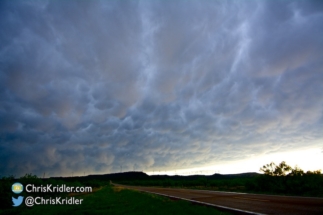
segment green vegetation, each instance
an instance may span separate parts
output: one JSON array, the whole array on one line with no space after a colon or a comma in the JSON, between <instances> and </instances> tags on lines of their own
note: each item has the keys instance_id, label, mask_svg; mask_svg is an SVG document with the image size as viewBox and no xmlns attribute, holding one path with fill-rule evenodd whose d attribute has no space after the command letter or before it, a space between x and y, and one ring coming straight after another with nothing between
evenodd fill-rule
<instances>
[{"instance_id":1,"label":"green vegetation","mask_svg":"<svg viewBox=\"0 0 323 215\"><path fill-rule=\"evenodd\" d=\"M323 197L323 176L320 170L313 171L307 171L306 173L298 167L293 168L288 165L283 161L278 165L272 163L265 165L259 170L265 173L264 174L256 178L253 183L248 183L246 187L249 190L257 192L262 192L267 193L289 195L312 196Z\"/></svg>"},{"instance_id":2,"label":"green vegetation","mask_svg":"<svg viewBox=\"0 0 323 215\"><path fill-rule=\"evenodd\" d=\"M215 179L209 178L205 176L201 176L191 179L187 178L175 179L167 178L161 179L157 178L148 180L136 180L132 181L124 180L119 182L120 184L124 184L138 186L150 186L169 187L180 188L201 189L213 190L228 191L236 191L234 192L242 191L246 191L245 184L254 182L254 178L244 178L246 177L238 178L227 178Z\"/></svg>"},{"instance_id":3,"label":"green vegetation","mask_svg":"<svg viewBox=\"0 0 323 215\"><path fill-rule=\"evenodd\" d=\"M117 187L113 187L109 185L105 185L95 192L90 194L80 195L75 197L80 199L84 199L82 205L37 205L30 208L24 205L22 205L16 208L11 207L4 210L0 210L0 215L9 214L34 215L41 214L59 214L61 215L68 214L66 215L77 214L150 214L203 214L230 214L228 213L221 212L211 207L202 206L198 205L194 205L189 202L178 200L175 201L168 198L152 194L138 192L126 189L121 189ZM55 195L51 194L52 197L61 196L67 196L67 194L57 194ZM43 194L38 194L38 196L45 196ZM12 195L10 194L10 200Z\"/></svg>"},{"instance_id":4,"label":"green vegetation","mask_svg":"<svg viewBox=\"0 0 323 215\"><path fill-rule=\"evenodd\" d=\"M157 176L152 176L148 178L139 180L122 180L118 182L122 184L144 186L176 187L182 188L215 190L239 192L260 193L267 194L290 195L304 196L323 197L323 176L320 170L303 172L304 171L297 167L293 168L288 165L284 161L277 165L273 162L263 166L260 170L265 174L251 174L223 175L203 176L190 176L184 177L177 176L173 177Z\"/></svg>"}]
</instances>

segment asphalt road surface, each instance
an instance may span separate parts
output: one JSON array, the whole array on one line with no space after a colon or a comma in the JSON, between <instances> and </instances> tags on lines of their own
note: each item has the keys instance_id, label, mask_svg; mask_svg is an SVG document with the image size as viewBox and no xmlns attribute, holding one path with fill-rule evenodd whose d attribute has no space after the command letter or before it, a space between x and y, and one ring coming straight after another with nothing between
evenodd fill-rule
<instances>
[{"instance_id":1,"label":"asphalt road surface","mask_svg":"<svg viewBox=\"0 0 323 215\"><path fill-rule=\"evenodd\" d=\"M274 195L251 194L243 193L226 192L216 191L198 190L184 189L162 188L150 187L130 186L115 184L113 185L120 186L126 188L163 195L169 196L173 198L185 199L197 203L213 206L221 209L230 211L236 214L276 214L283 215L287 214L300 215L314 215L318 214L323 215L323 198L305 197L280 196Z\"/></svg>"}]
</instances>

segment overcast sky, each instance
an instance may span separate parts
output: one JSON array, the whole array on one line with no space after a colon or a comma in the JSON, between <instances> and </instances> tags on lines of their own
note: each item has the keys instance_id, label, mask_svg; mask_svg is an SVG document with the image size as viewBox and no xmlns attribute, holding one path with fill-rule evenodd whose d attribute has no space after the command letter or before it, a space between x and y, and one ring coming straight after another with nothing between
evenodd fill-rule
<instances>
[{"instance_id":1,"label":"overcast sky","mask_svg":"<svg viewBox=\"0 0 323 215\"><path fill-rule=\"evenodd\" d=\"M242 160L257 156L300 149L323 148L323 1L317 1L164 1L0 1L0 174L22 175L26 173L56 175L107 173L120 171L121 164L124 171L137 170L171 170L183 168L195 168Z\"/></svg>"}]
</instances>

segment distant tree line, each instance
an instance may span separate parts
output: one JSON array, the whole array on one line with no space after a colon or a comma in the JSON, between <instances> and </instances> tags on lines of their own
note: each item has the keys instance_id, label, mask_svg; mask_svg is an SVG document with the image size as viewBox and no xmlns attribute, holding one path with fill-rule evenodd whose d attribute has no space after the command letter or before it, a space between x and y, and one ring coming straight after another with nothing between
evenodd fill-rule
<instances>
[{"instance_id":1,"label":"distant tree line","mask_svg":"<svg viewBox=\"0 0 323 215\"><path fill-rule=\"evenodd\" d=\"M294 168L288 165L284 161L277 165L272 162L261 167L259 170L265 174L256 174L247 176L245 175L231 177L227 177L227 175L214 176L187 176L185 177L155 176L138 180L121 180L119 183L131 185L146 186L177 187L183 188L198 189L220 190L225 191L248 192L274 194L307 196L319 196L323 197L323 177L320 170L305 172L297 166Z\"/></svg>"},{"instance_id":2,"label":"distant tree line","mask_svg":"<svg viewBox=\"0 0 323 215\"><path fill-rule=\"evenodd\" d=\"M303 170L298 167L293 168L287 164L284 161L277 165L272 162L264 166L259 170L265 174L258 177L252 182L246 183L246 188L251 191L262 192L277 194L293 195L310 196L323 196L323 176L321 170L311 171L304 172Z\"/></svg>"},{"instance_id":3,"label":"distant tree line","mask_svg":"<svg viewBox=\"0 0 323 215\"><path fill-rule=\"evenodd\" d=\"M276 165L276 164L272 162L269 164L263 166L260 170L262 172L266 175L271 176L287 176L285 175L292 176L314 175L322 175L321 170L309 171L306 172L306 174L303 170L296 166L294 169L288 165L287 165L285 161L283 161L278 165Z\"/></svg>"},{"instance_id":4,"label":"distant tree line","mask_svg":"<svg viewBox=\"0 0 323 215\"><path fill-rule=\"evenodd\" d=\"M137 186L150 186L171 187L181 188L202 189L224 190L237 191L244 191L244 185L248 182L254 179L250 178L232 178L214 179L207 176L200 176L192 179L190 178L184 178L186 177L175 179L171 178L154 178L142 180L123 180L118 182L118 183Z\"/></svg>"}]
</instances>

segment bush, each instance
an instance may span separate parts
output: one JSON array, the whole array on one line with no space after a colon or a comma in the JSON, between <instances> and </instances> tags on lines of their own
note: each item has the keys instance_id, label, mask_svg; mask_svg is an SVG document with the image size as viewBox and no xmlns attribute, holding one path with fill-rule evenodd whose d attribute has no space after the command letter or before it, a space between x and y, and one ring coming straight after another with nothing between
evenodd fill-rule
<instances>
[{"instance_id":1,"label":"bush","mask_svg":"<svg viewBox=\"0 0 323 215\"><path fill-rule=\"evenodd\" d=\"M281 164L277 166L273 163L263 166L260 170L264 172L265 174L259 177L252 183L247 183L247 189L253 191L266 192L278 194L292 195L311 196L323 196L323 176L320 170L312 171L314 172L309 171L305 173L300 168L296 167L294 169L289 167L284 161Z\"/></svg>"}]
</instances>

